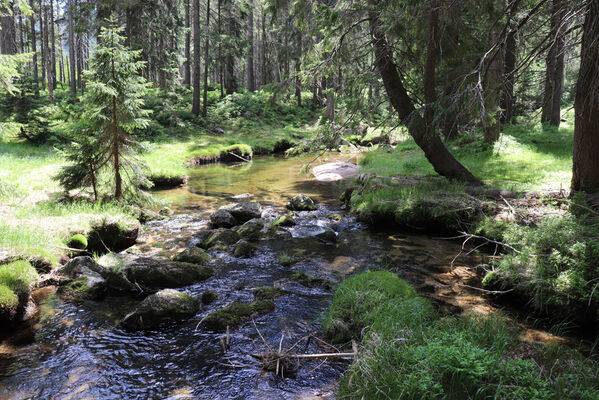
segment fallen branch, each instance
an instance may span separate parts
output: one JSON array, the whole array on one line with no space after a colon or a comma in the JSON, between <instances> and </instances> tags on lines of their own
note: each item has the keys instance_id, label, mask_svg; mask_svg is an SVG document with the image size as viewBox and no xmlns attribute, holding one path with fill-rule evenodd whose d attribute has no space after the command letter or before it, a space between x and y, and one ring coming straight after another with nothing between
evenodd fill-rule
<instances>
[{"instance_id":1,"label":"fallen branch","mask_svg":"<svg viewBox=\"0 0 599 400\"><path fill-rule=\"evenodd\" d=\"M286 357L288 358L305 359L329 358L337 358L356 357L357 353L352 352L350 353L333 353L311 354L286 354L280 358ZM269 356L264 354L252 353L254 354L249 354L253 357L261 360Z\"/></svg>"}]
</instances>

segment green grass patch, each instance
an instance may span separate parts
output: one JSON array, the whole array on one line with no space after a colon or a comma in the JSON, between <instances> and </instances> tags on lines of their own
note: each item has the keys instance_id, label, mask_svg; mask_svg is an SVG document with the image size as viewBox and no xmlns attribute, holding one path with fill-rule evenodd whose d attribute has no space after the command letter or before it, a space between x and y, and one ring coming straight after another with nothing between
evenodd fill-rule
<instances>
[{"instance_id":1,"label":"green grass patch","mask_svg":"<svg viewBox=\"0 0 599 400\"><path fill-rule=\"evenodd\" d=\"M64 246L64 242L52 232L37 228L21 225L9 225L0 221L0 249L7 249L12 254L27 258L33 256L48 260L54 264L57 264L58 256L64 252L60 248Z\"/></svg>"},{"instance_id":2,"label":"green grass patch","mask_svg":"<svg viewBox=\"0 0 599 400\"><path fill-rule=\"evenodd\" d=\"M14 310L19 304L19 302L26 302L28 298L30 291L39 280L39 276L36 270L29 262L23 260L19 260L4 265L0 265L0 311Z\"/></svg>"},{"instance_id":3,"label":"green grass patch","mask_svg":"<svg viewBox=\"0 0 599 400\"><path fill-rule=\"evenodd\" d=\"M492 146L487 145L477 136L467 136L446 144L450 150L471 172L492 187L511 190L536 190L565 188L570 185L572 166L572 154L573 126L564 124L558 129L537 124L512 125L505 128L499 141ZM361 162L365 172L383 176L398 176L438 178L438 176L422 152L411 138L406 138L389 154L386 149L379 149L367 154Z\"/></svg>"},{"instance_id":4,"label":"green grass patch","mask_svg":"<svg viewBox=\"0 0 599 400\"><path fill-rule=\"evenodd\" d=\"M395 275L388 272L369 272L349 279L341 284L334 294L333 302L325 320L338 319L357 330L351 336L364 338L359 353L346 372L340 384L338 398L357 399L378 399L382 398L405 399L551 399L562 398L595 399L599 394L599 364L570 349L521 343L517 337L519 330L501 317L468 315L438 318L429 301L415 295L412 289Z\"/></svg>"}]
</instances>

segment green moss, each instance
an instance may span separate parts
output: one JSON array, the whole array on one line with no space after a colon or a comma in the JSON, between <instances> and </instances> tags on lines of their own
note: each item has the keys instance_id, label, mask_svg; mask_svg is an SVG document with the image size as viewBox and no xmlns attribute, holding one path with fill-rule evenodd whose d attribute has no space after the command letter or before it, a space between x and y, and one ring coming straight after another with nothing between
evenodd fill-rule
<instances>
[{"instance_id":1,"label":"green moss","mask_svg":"<svg viewBox=\"0 0 599 400\"><path fill-rule=\"evenodd\" d=\"M202 304L210 304L218 299L218 293L213 290L207 290L202 293L201 300Z\"/></svg>"},{"instance_id":2,"label":"green moss","mask_svg":"<svg viewBox=\"0 0 599 400\"><path fill-rule=\"evenodd\" d=\"M0 315L4 311L14 310L18 306L19 300L18 296L14 292L11 288L0 283Z\"/></svg>"},{"instance_id":3,"label":"green moss","mask_svg":"<svg viewBox=\"0 0 599 400\"><path fill-rule=\"evenodd\" d=\"M495 272L488 272L484 277L481 283L483 287L488 289L492 288L496 286L500 279L497 273Z\"/></svg>"},{"instance_id":4,"label":"green moss","mask_svg":"<svg viewBox=\"0 0 599 400\"><path fill-rule=\"evenodd\" d=\"M176 261L197 264L204 264L210 261L210 255L203 250L197 247L190 247L174 257L173 260Z\"/></svg>"},{"instance_id":5,"label":"green moss","mask_svg":"<svg viewBox=\"0 0 599 400\"><path fill-rule=\"evenodd\" d=\"M97 285L88 286L88 277L82 276L66 284L59 287L59 293L69 298L82 300L87 299L96 299L102 296L105 292L106 286L101 284Z\"/></svg>"},{"instance_id":6,"label":"green moss","mask_svg":"<svg viewBox=\"0 0 599 400\"><path fill-rule=\"evenodd\" d=\"M0 265L0 285L3 285L9 288L19 295L23 292L29 293L29 291L33 286L39 282L39 276L36 270L28 261L22 260L18 260L4 265Z\"/></svg>"},{"instance_id":7,"label":"green moss","mask_svg":"<svg viewBox=\"0 0 599 400\"><path fill-rule=\"evenodd\" d=\"M290 293L278 287L259 287L252 290L254 294L256 300L273 299L283 296Z\"/></svg>"},{"instance_id":8,"label":"green moss","mask_svg":"<svg viewBox=\"0 0 599 400\"><path fill-rule=\"evenodd\" d=\"M342 342L359 337L364 328L373 324L379 313L382 306L392 299L397 299L401 300L416 296L415 291L405 282L389 271L375 271L357 275L343 282L335 291L332 303L325 317L323 324L326 334L336 342Z\"/></svg>"},{"instance_id":9,"label":"green moss","mask_svg":"<svg viewBox=\"0 0 599 400\"><path fill-rule=\"evenodd\" d=\"M232 230L228 229L218 229L208 236L201 244L201 248L208 249L214 247L217 243L222 243L226 245L230 245L235 243L241 239L238 233Z\"/></svg>"},{"instance_id":10,"label":"green moss","mask_svg":"<svg viewBox=\"0 0 599 400\"><path fill-rule=\"evenodd\" d=\"M85 236L81 234L74 234L76 235L72 235L67 244L68 247L81 250L86 249L88 244L87 240Z\"/></svg>"},{"instance_id":11,"label":"green moss","mask_svg":"<svg viewBox=\"0 0 599 400\"><path fill-rule=\"evenodd\" d=\"M275 306L272 300L259 300L249 303L245 303L235 302L215 312L209 314L204 318L203 323L208 329L216 331L222 331L226 330L226 327L234 328L251 319L251 318L261 316L273 311Z\"/></svg>"},{"instance_id":12,"label":"green moss","mask_svg":"<svg viewBox=\"0 0 599 400\"><path fill-rule=\"evenodd\" d=\"M306 274L302 272L295 272L291 278L296 281L302 285L307 287L314 288L318 287L329 291L332 287L332 283L325 279L313 277Z\"/></svg>"}]
</instances>

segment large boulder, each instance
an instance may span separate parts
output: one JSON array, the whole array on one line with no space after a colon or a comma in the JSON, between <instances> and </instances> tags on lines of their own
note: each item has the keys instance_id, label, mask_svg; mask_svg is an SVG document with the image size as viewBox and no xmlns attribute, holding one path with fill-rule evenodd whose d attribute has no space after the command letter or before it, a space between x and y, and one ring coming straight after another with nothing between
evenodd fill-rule
<instances>
[{"instance_id":1,"label":"large boulder","mask_svg":"<svg viewBox=\"0 0 599 400\"><path fill-rule=\"evenodd\" d=\"M237 225L238 223L237 221L229 211L222 209L218 209L210 215L210 220L212 228L230 228Z\"/></svg>"},{"instance_id":2,"label":"large boulder","mask_svg":"<svg viewBox=\"0 0 599 400\"><path fill-rule=\"evenodd\" d=\"M136 306L132 312L125 316L121 323L122 327L128 330L138 330L155 328L161 325L175 321L185 320L194 316L200 310L200 303L194 296L171 289L165 289L149 296Z\"/></svg>"},{"instance_id":3,"label":"large boulder","mask_svg":"<svg viewBox=\"0 0 599 400\"><path fill-rule=\"evenodd\" d=\"M239 234L235 231L228 229L218 229L210 232L210 234L206 235L200 246L205 249L209 249L220 243L220 244L229 245L236 243L240 238Z\"/></svg>"},{"instance_id":4,"label":"large boulder","mask_svg":"<svg viewBox=\"0 0 599 400\"><path fill-rule=\"evenodd\" d=\"M118 252L122 251L134 245L137 239L141 225L138 220L128 220L112 218L105 218L92 221L90 230L88 234L88 250L92 252L104 254L111 251Z\"/></svg>"},{"instance_id":5,"label":"large boulder","mask_svg":"<svg viewBox=\"0 0 599 400\"><path fill-rule=\"evenodd\" d=\"M68 297L78 299L97 299L101 297L106 293L107 287L107 282L104 277L108 272L106 269L94 261L94 259L88 256L78 257L71 260L57 271L57 274L62 277L58 291L61 294Z\"/></svg>"},{"instance_id":6,"label":"large boulder","mask_svg":"<svg viewBox=\"0 0 599 400\"><path fill-rule=\"evenodd\" d=\"M259 218L257 218L248 221L241 226L236 230L239 235L243 238L249 240L256 240L262 237L263 233L263 230L265 226L265 221Z\"/></svg>"},{"instance_id":7,"label":"large boulder","mask_svg":"<svg viewBox=\"0 0 599 400\"><path fill-rule=\"evenodd\" d=\"M352 178L356 177L359 172L361 168L360 166L355 164L344 162L331 162L333 163L328 163L317 166L312 169L312 172L316 180L321 181L335 181Z\"/></svg>"},{"instance_id":8,"label":"large boulder","mask_svg":"<svg viewBox=\"0 0 599 400\"><path fill-rule=\"evenodd\" d=\"M293 197L289 200L287 204L287 208L293 211L313 211L317 209L317 207L312 199L308 196L304 194L300 194Z\"/></svg>"},{"instance_id":9,"label":"large boulder","mask_svg":"<svg viewBox=\"0 0 599 400\"><path fill-rule=\"evenodd\" d=\"M225 205L219 209L227 211L237 220L238 223L244 223L252 219L261 217L262 207L259 203L255 202L241 202Z\"/></svg>"},{"instance_id":10,"label":"large boulder","mask_svg":"<svg viewBox=\"0 0 599 400\"><path fill-rule=\"evenodd\" d=\"M147 257L143 257L127 254L111 254L102 257L98 262L108 270L105 276L110 289L127 292L148 291L185 286L206 280L215 274L215 270L210 267L189 263L172 261Z\"/></svg>"}]
</instances>

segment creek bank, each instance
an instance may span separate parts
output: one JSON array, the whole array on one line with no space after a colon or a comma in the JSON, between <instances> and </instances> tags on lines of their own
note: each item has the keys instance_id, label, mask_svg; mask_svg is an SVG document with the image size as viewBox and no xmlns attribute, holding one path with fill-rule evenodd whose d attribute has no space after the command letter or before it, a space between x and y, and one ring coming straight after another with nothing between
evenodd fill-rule
<instances>
[{"instance_id":1,"label":"creek bank","mask_svg":"<svg viewBox=\"0 0 599 400\"><path fill-rule=\"evenodd\" d=\"M394 228L428 234L444 235L468 243L471 247L486 249L495 254L501 252L499 257L491 257L477 269L487 294L500 301L513 302L517 299L528 304L535 312L558 323L565 318L588 331L598 332L599 326L599 299L592 295L594 282L598 277L593 267L599 256L599 248L593 244L599 242L599 230L595 229L596 211L582 198L571 200L559 194L540 196L536 192L520 198L495 197L498 191L489 189L489 197L470 195L458 187L434 183L406 184L393 179L360 175L357 180L358 186L344 193L343 198L357 219L375 228Z\"/></svg>"}]
</instances>

